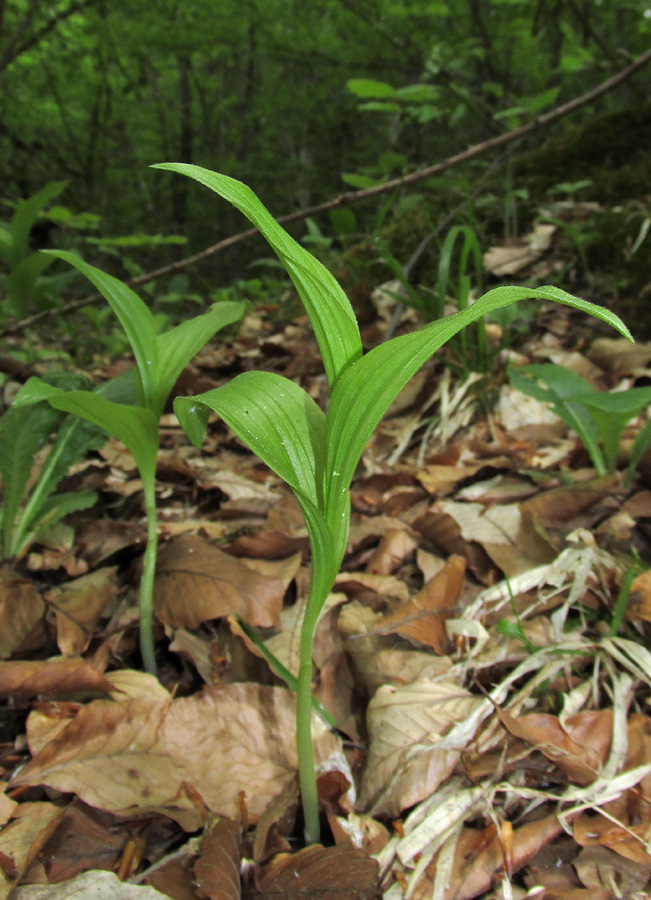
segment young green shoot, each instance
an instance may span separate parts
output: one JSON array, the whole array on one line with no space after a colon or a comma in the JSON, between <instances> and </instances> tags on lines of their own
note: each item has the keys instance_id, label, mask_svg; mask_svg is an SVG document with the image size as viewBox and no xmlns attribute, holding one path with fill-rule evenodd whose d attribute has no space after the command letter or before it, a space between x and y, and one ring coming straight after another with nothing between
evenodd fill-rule
<instances>
[{"instance_id":1,"label":"young green shoot","mask_svg":"<svg viewBox=\"0 0 651 900\"><path fill-rule=\"evenodd\" d=\"M136 294L119 280L86 263L75 254L52 250L53 255L69 263L83 273L105 297L119 320L129 340L136 362L136 370L133 374L136 394L135 405L130 405L88 390L65 391L38 378L30 378L16 396L14 407L46 401L54 408L90 421L121 441L132 454L142 480L147 528L147 537L139 595L140 648L144 667L149 673L156 674L156 665L153 632L153 594L158 542L155 488L157 456L159 447L159 421L170 393L180 373L193 356L222 328L238 320L243 314L247 304L226 302L213 305L209 311L186 321L161 335L157 335L153 314Z\"/></svg>"},{"instance_id":2,"label":"young green shoot","mask_svg":"<svg viewBox=\"0 0 651 900\"><path fill-rule=\"evenodd\" d=\"M602 319L629 339L630 332L614 313L579 299L555 287L532 288L498 287L452 316L429 324L414 333L398 336L363 354L359 329L350 302L332 275L281 228L250 188L233 179L193 165L169 162L155 167L190 176L233 204L261 231L289 273L311 320L324 364L331 399L326 412L298 385L275 373L256 371L243 373L221 387L192 398L177 398L174 407L181 424L197 448L201 445L211 411L217 412L237 436L292 488L303 511L311 545L312 574L300 638L296 733L306 843L318 843L320 831L317 785L311 733L313 664L312 649L316 625L345 553L350 519L350 485L367 442L396 395L433 353L470 323L499 308L527 298L558 301Z\"/></svg>"}]
</instances>

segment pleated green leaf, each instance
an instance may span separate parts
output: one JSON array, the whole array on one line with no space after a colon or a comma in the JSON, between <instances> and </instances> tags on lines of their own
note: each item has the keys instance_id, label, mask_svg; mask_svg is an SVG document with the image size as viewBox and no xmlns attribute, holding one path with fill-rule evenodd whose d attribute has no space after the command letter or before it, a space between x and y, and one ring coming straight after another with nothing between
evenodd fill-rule
<instances>
[{"instance_id":1,"label":"pleated green leaf","mask_svg":"<svg viewBox=\"0 0 651 900\"><path fill-rule=\"evenodd\" d=\"M555 287L533 289L518 287L500 287L489 292L463 311L422 328L416 332L401 336L374 348L345 372L336 386L327 415L326 518L333 528L338 519L356 468L367 441L397 394L431 355L468 324L496 309L518 301L533 298L556 301L574 307L605 321L630 340L630 332L617 316L608 310L577 298ZM340 543L342 538L335 534L335 543Z\"/></svg>"},{"instance_id":2,"label":"pleated green leaf","mask_svg":"<svg viewBox=\"0 0 651 900\"><path fill-rule=\"evenodd\" d=\"M155 478L158 443L158 418L148 409L118 404L90 391L64 391L33 377L29 379L19 392L14 401L14 408L45 400L55 409L74 414L97 425L116 437L125 444L133 456L143 481L153 482Z\"/></svg>"},{"instance_id":3,"label":"pleated green leaf","mask_svg":"<svg viewBox=\"0 0 651 900\"><path fill-rule=\"evenodd\" d=\"M164 163L152 167L184 174L206 186L235 206L258 228L277 254L294 283L309 316L319 345L329 385L331 391L345 368L361 356L362 350L360 334L352 307L341 287L327 269L293 239L275 220L250 188L236 180L194 165L178 163Z\"/></svg>"},{"instance_id":4,"label":"pleated green leaf","mask_svg":"<svg viewBox=\"0 0 651 900\"><path fill-rule=\"evenodd\" d=\"M119 280L90 265L75 254L63 251L40 251L64 260L84 274L105 298L113 310L123 328L132 348L140 375L142 392L141 404L155 411L158 398L157 389L159 368L155 321L153 315L137 294Z\"/></svg>"},{"instance_id":5,"label":"pleated green leaf","mask_svg":"<svg viewBox=\"0 0 651 900\"><path fill-rule=\"evenodd\" d=\"M223 386L190 398L177 398L174 405L176 416L196 447L201 445L210 411L216 412L229 426L244 444L284 480L294 491L317 509L321 506L325 449L325 416L309 395L293 382L275 373L254 371L241 374Z\"/></svg>"},{"instance_id":6,"label":"pleated green leaf","mask_svg":"<svg viewBox=\"0 0 651 900\"><path fill-rule=\"evenodd\" d=\"M248 303L228 301L215 304L205 313L187 320L157 338L159 379L156 388L153 410L160 417L171 391L182 370L202 347L221 329L239 320L247 309Z\"/></svg>"}]
</instances>

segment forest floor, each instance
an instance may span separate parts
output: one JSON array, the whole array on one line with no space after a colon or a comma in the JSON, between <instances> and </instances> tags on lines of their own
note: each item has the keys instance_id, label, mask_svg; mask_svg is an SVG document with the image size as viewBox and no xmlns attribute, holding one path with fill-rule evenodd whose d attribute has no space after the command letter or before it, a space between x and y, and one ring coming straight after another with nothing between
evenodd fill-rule
<instances>
[{"instance_id":1,"label":"forest floor","mask_svg":"<svg viewBox=\"0 0 651 900\"><path fill-rule=\"evenodd\" d=\"M495 353L494 368L485 376L463 371L445 352L429 362L398 397L367 448L353 485L350 535L344 563L317 629L314 653L316 697L336 721L336 731L314 719L324 844L303 848L294 741L294 694L275 676L238 618L252 628L290 672L297 672L298 632L309 580L309 543L298 505L287 487L215 421L200 452L191 446L171 412L163 416L157 474L160 538L155 604L159 680L139 670L136 596L146 531L139 473L126 449L113 439L69 473L64 490L97 490L100 503L75 517L49 546L33 546L17 566L0 568L0 692L7 700L1 715L0 898L134 898L415 898L531 897L603 900L645 896L651 879L651 655L648 649L651 606L651 460L645 456L630 487L618 473L598 477L579 439L544 405L515 391L504 374L505 363L552 362L570 368L604 391L651 383L651 346L616 340L606 327L567 308L537 303L515 346ZM306 316L284 321L272 305L249 312L235 340L206 347L184 372L176 393L198 394L249 368L272 370L298 381L319 401L326 388ZM556 262L553 242L542 249L523 243L526 259L512 280ZM378 315L362 334L367 348L381 341L388 319L386 291L373 295ZM620 469L645 418L632 421L621 445ZM112 376L123 366L122 359L95 367L94 380ZM400 328L417 325L409 310Z\"/></svg>"}]
</instances>

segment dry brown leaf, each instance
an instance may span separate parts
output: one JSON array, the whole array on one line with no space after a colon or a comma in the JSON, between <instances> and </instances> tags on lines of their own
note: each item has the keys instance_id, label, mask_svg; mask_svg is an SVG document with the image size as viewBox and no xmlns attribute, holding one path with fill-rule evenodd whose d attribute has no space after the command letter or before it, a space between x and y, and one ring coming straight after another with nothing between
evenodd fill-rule
<instances>
[{"instance_id":1,"label":"dry brown leaf","mask_svg":"<svg viewBox=\"0 0 651 900\"><path fill-rule=\"evenodd\" d=\"M651 570L647 570L634 579L631 586L631 590L625 614L628 620L641 619L651 623Z\"/></svg>"},{"instance_id":2,"label":"dry brown leaf","mask_svg":"<svg viewBox=\"0 0 651 900\"><path fill-rule=\"evenodd\" d=\"M556 549L542 537L533 524L529 515L523 514L522 509L526 504L505 504L490 506L478 503L451 501L445 501L438 506L444 515L451 516L458 525L462 539L479 543L497 566L509 577L514 577L540 565L551 562L557 555Z\"/></svg>"},{"instance_id":3,"label":"dry brown leaf","mask_svg":"<svg viewBox=\"0 0 651 900\"><path fill-rule=\"evenodd\" d=\"M241 896L241 888L239 875L241 854L241 838L239 826L232 820L222 820L216 824L202 840L200 857L194 865L197 886L201 896L213 900L238 900Z\"/></svg>"},{"instance_id":4,"label":"dry brown leaf","mask_svg":"<svg viewBox=\"0 0 651 900\"><path fill-rule=\"evenodd\" d=\"M647 890L651 876L651 866L644 866L625 859L604 847L587 847L581 851L573 865L582 883L593 892L609 889L608 897L627 898L650 896Z\"/></svg>"},{"instance_id":5,"label":"dry brown leaf","mask_svg":"<svg viewBox=\"0 0 651 900\"><path fill-rule=\"evenodd\" d=\"M417 542L403 529L389 529L383 535L378 546L369 557L366 568L369 573L388 575L397 569L417 548Z\"/></svg>"},{"instance_id":6,"label":"dry brown leaf","mask_svg":"<svg viewBox=\"0 0 651 900\"><path fill-rule=\"evenodd\" d=\"M112 816L96 811L76 802L65 809L61 818L56 823L56 828L43 846L35 861L27 871L23 879L25 884L46 882L57 883L70 880L80 873L96 869L112 870L116 868L129 834L125 827L119 828Z\"/></svg>"},{"instance_id":7,"label":"dry brown leaf","mask_svg":"<svg viewBox=\"0 0 651 900\"><path fill-rule=\"evenodd\" d=\"M511 734L531 744L553 762L574 782L581 785L591 784L600 773L605 762L611 745L613 716L612 710L585 710L567 719L563 725L556 716L544 714L533 714L516 717L505 711L500 712L500 719Z\"/></svg>"},{"instance_id":8,"label":"dry brown leaf","mask_svg":"<svg viewBox=\"0 0 651 900\"><path fill-rule=\"evenodd\" d=\"M605 476L550 489L520 503L521 514L532 517L546 527L563 527L574 518L588 510L600 500L611 495L620 486L616 476Z\"/></svg>"},{"instance_id":9,"label":"dry brown leaf","mask_svg":"<svg viewBox=\"0 0 651 900\"><path fill-rule=\"evenodd\" d=\"M378 863L364 852L345 845L327 848L315 845L293 854L278 854L256 877L257 892L251 897L270 898L281 897L285 900L303 900L307 897L317 897L321 900L364 900L374 895L379 872Z\"/></svg>"},{"instance_id":10,"label":"dry brown leaf","mask_svg":"<svg viewBox=\"0 0 651 900\"><path fill-rule=\"evenodd\" d=\"M414 640L433 649L436 654L441 655L445 652L448 641L445 629L445 621L456 614L457 603L462 589L465 570L465 558L458 556L451 556L442 570L424 586L422 590L393 613L384 617L373 626L372 633L381 634L396 633L405 638Z\"/></svg>"},{"instance_id":11,"label":"dry brown leaf","mask_svg":"<svg viewBox=\"0 0 651 900\"><path fill-rule=\"evenodd\" d=\"M297 767L295 743L295 696L288 690L251 684L233 684L216 686L199 695L169 701L139 699L120 702L95 701L81 708L73 720L51 741L44 745L11 783L15 786L45 784L62 791L75 793L89 805L125 816L157 809L179 822L187 830L195 830L205 822L206 810L235 819L240 813L240 792L244 792L250 818L257 819L273 796L293 777ZM322 762L339 749L339 741L315 718L314 727L316 756Z\"/></svg>"},{"instance_id":12,"label":"dry brown leaf","mask_svg":"<svg viewBox=\"0 0 651 900\"><path fill-rule=\"evenodd\" d=\"M62 655L82 654L89 646L94 631L103 613L116 598L118 590L116 575L118 567L105 567L68 582L64 585L48 591L45 597L56 618L58 648Z\"/></svg>"},{"instance_id":13,"label":"dry brown leaf","mask_svg":"<svg viewBox=\"0 0 651 900\"><path fill-rule=\"evenodd\" d=\"M17 807L13 820L0 833L0 858L4 861L0 867L0 900L7 898L17 882L34 860L64 814L64 808L47 802L36 803L26 802ZM4 860L11 861L11 871L5 865Z\"/></svg>"},{"instance_id":14,"label":"dry brown leaf","mask_svg":"<svg viewBox=\"0 0 651 900\"><path fill-rule=\"evenodd\" d=\"M540 258L549 248L557 226L553 224L536 222L531 232L524 236L504 245L491 247L483 256L483 269L497 276L512 275L529 266Z\"/></svg>"},{"instance_id":15,"label":"dry brown leaf","mask_svg":"<svg viewBox=\"0 0 651 900\"><path fill-rule=\"evenodd\" d=\"M114 873L103 871L91 871L77 876L71 881L55 885L40 885L19 887L12 896L12 900L88 900L92 898L96 900L168 900L168 896L151 887L122 883Z\"/></svg>"},{"instance_id":16,"label":"dry brown leaf","mask_svg":"<svg viewBox=\"0 0 651 900\"><path fill-rule=\"evenodd\" d=\"M40 622L45 612L45 606L40 594L32 581L21 576L7 565L0 567L0 659L7 659L16 651Z\"/></svg>"},{"instance_id":17,"label":"dry brown leaf","mask_svg":"<svg viewBox=\"0 0 651 900\"><path fill-rule=\"evenodd\" d=\"M552 815L524 825L514 830L509 822L503 822L499 833L493 824L482 830L464 828L455 848L451 879L443 894L444 900L472 900L485 892L500 878L518 871L543 847L560 834L563 830L556 816ZM428 875L419 885L415 897L420 898L431 896L432 880L437 867L434 863L428 870Z\"/></svg>"},{"instance_id":18,"label":"dry brown leaf","mask_svg":"<svg viewBox=\"0 0 651 900\"><path fill-rule=\"evenodd\" d=\"M367 766L363 776L360 794L360 806L374 816L386 815L391 816L431 795L442 781L451 774L465 745L473 737L472 733L465 734L451 746L444 745L444 738L454 725L465 720L483 701L453 682L423 680L404 687L384 686L378 690L368 707L367 722L370 742Z\"/></svg>"},{"instance_id":19,"label":"dry brown leaf","mask_svg":"<svg viewBox=\"0 0 651 900\"><path fill-rule=\"evenodd\" d=\"M278 624L285 592L291 579L300 566L300 556L296 554L290 566L284 563L282 577L272 577L261 574L248 565L213 546L197 535L186 535L171 541L159 555L155 587L155 608L158 618L166 624L191 630L195 629L204 621L237 614L253 626L272 627Z\"/></svg>"},{"instance_id":20,"label":"dry brown leaf","mask_svg":"<svg viewBox=\"0 0 651 900\"><path fill-rule=\"evenodd\" d=\"M604 370L616 376L631 372L636 369L648 366L651 361L651 343L645 343L637 342L633 344L625 338L614 339L610 338L599 338L592 343L587 353L588 359Z\"/></svg>"},{"instance_id":21,"label":"dry brown leaf","mask_svg":"<svg viewBox=\"0 0 651 900\"><path fill-rule=\"evenodd\" d=\"M446 672L452 664L448 657L434 657L429 653L386 646L386 639L373 634L374 625L381 619L381 615L357 601L353 601L342 608L338 620L338 628L344 639L346 652L351 658L355 673L363 682L371 695L383 684L392 683L398 685L405 685L427 677L436 677Z\"/></svg>"},{"instance_id":22,"label":"dry brown leaf","mask_svg":"<svg viewBox=\"0 0 651 900\"><path fill-rule=\"evenodd\" d=\"M0 825L4 825L14 813L17 803L6 795L5 791L8 785L4 781L0 783L0 790L2 791L0 794Z\"/></svg>"},{"instance_id":23,"label":"dry brown leaf","mask_svg":"<svg viewBox=\"0 0 651 900\"><path fill-rule=\"evenodd\" d=\"M110 693L114 688L113 684L88 661L78 657L56 657L46 661L22 661L0 662L0 696L8 696L24 699L37 696L61 698L79 694L95 694Z\"/></svg>"}]
</instances>

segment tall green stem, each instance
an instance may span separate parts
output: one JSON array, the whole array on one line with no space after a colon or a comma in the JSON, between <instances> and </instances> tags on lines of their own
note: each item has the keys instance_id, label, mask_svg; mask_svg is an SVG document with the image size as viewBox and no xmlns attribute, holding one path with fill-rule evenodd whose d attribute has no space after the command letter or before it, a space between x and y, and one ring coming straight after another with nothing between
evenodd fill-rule
<instances>
[{"instance_id":1,"label":"tall green stem","mask_svg":"<svg viewBox=\"0 0 651 900\"><path fill-rule=\"evenodd\" d=\"M156 568L158 535L157 530L157 520L155 496L155 478L143 478L143 482L147 528L147 542L143 562L143 568L140 586L139 600L140 646L142 661L147 672L156 675L157 671L155 656L153 632L153 591Z\"/></svg>"},{"instance_id":2,"label":"tall green stem","mask_svg":"<svg viewBox=\"0 0 651 900\"><path fill-rule=\"evenodd\" d=\"M318 793L311 731L312 715L312 650L314 635L320 607L313 602L314 599L310 591L300 636L300 661L297 689L296 740L299 769L299 779L305 823L304 830L306 844L310 845L319 842L320 836Z\"/></svg>"}]
</instances>

